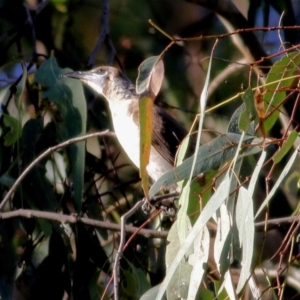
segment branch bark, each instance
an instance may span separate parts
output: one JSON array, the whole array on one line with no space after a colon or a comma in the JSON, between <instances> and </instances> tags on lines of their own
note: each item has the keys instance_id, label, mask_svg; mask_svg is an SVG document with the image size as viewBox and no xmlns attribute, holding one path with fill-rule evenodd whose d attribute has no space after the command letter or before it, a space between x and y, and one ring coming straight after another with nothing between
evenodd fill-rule
<instances>
[{"instance_id":1,"label":"branch bark","mask_svg":"<svg viewBox=\"0 0 300 300\"><path fill-rule=\"evenodd\" d=\"M204 7L212 10L221 16L229 22L235 30L245 28L251 28L247 20L240 12L234 4L229 0L184 0L187 2L194 3L200 5ZM246 34L240 34L241 39L246 47L248 48L251 54L255 60L260 60L264 57L268 57L257 38L253 32L249 32ZM271 66L272 62L266 59L260 64L266 66Z\"/></svg>"}]
</instances>

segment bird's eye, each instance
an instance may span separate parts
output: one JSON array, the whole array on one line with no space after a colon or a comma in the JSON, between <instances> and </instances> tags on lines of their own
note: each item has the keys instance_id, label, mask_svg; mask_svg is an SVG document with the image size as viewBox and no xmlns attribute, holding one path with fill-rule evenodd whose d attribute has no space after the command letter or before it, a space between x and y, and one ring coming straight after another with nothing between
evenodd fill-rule
<instances>
[{"instance_id":1,"label":"bird's eye","mask_svg":"<svg viewBox=\"0 0 300 300\"><path fill-rule=\"evenodd\" d=\"M99 69L98 72L99 75L106 75L107 73L108 72L104 69Z\"/></svg>"}]
</instances>

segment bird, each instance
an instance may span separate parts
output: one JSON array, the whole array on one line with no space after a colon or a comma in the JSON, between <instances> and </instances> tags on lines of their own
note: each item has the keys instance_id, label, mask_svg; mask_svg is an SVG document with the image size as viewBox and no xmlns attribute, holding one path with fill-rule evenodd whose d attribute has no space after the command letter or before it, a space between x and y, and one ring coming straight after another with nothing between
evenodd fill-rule
<instances>
[{"instance_id":1,"label":"bird","mask_svg":"<svg viewBox=\"0 0 300 300\"><path fill-rule=\"evenodd\" d=\"M63 74L62 76L79 80L91 88L93 91L102 96L107 100L111 114L114 129L117 139L129 158L138 169L140 166L140 153L139 108L139 94L137 94L135 86L125 75L122 71L114 67L108 66L100 66L88 71L76 71ZM174 167L176 153L180 144L188 133L186 129L160 106L154 104L153 109L153 128L149 163L147 167L148 175L155 181L168 171ZM192 154L191 146L188 150L188 156Z\"/></svg>"}]
</instances>

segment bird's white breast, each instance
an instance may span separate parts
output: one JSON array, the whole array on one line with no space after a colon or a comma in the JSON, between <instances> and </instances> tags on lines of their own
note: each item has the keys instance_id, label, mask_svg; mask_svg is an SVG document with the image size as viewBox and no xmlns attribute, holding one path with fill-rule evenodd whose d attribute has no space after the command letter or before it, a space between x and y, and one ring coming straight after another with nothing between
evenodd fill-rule
<instances>
[{"instance_id":1,"label":"bird's white breast","mask_svg":"<svg viewBox=\"0 0 300 300\"><path fill-rule=\"evenodd\" d=\"M115 132L118 139L121 145L129 157L135 165L139 168L140 164L140 157L139 152L140 146L139 142L140 138L139 126L137 124L138 120L136 120L138 115L133 115L132 111L132 107L130 107L130 101L125 100L123 101L113 102L109 102ZM171 169L172 165L167 162L154 147L151 147L150 157L150 161L147 167L148 173L152 179L156 181L160 176Z\"/></svg>"}]
</instances>

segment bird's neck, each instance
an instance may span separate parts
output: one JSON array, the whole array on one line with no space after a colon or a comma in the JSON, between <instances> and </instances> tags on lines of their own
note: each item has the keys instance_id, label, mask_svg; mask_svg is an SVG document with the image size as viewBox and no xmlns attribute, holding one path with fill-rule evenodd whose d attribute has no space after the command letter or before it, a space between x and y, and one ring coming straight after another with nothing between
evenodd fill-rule
<instances>
[{"instance_id":1,"label":"bird's neck","mask_svg":"<svg viewBox=\"0 0 300 300\"><path fill-rule=\"evenodd\" d=\"M112 89L105 95L108 101L114 123L116 117L125 116L130 116L135 122L135 115L139 116L138 115L138 101L139 97L136 93L134 85L131 84L125 87L117 85Z\"/></svg>"}]
</instances>

